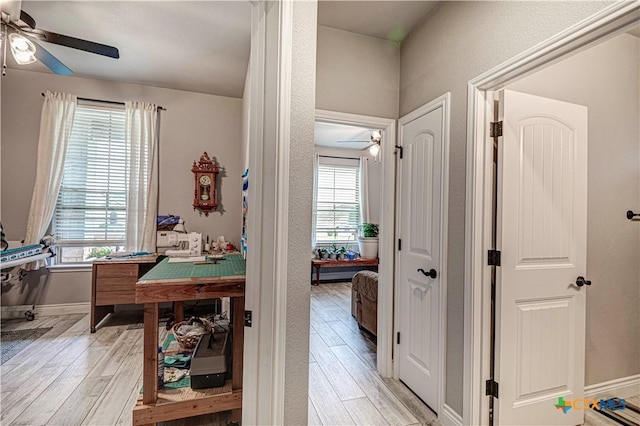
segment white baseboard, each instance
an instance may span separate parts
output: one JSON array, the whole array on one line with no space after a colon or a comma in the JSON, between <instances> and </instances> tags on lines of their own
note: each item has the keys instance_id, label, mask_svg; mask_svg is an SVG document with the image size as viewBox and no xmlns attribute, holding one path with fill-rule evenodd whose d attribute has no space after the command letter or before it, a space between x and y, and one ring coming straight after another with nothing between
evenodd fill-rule
<instances>
[{"instance_id":1,"label":"white baseboard","mask_svg":"<svg viewBox=\"0 0 640 426\"><path fill-rule=\"evenodd\" d=\"M5 319L24 318L27 311L32 311L38 316L47 316L71 314L85 314L90 312L90 302L83 302L81 303L55 304L49 305L36 305L34 310L33 305L3 306L0 310L0 318Z\"/></svg>"},{"instance_id":2,"label":"white baseboard","mask_svg":"<svg viewBox=\"0 0 640 426\"><path fill-rule=\"evenodd\" d=\"M442 412L439 417L441 424L447 426L463 426L463 420L461 416L457 413L449 406L444 403Z\"/></svg>"},{"instance_id":3,"label":"white baseboard","mask_svg":"<svg viewBox=\"0 0 640 426\"><path fill-rule=\"evenodd\" d=\"M640 374L639 374L592 385L586 386L585 389L585 397L592 398L610 398L617 397L626 398L640 394Z\"/></svg>"}]
</instances>

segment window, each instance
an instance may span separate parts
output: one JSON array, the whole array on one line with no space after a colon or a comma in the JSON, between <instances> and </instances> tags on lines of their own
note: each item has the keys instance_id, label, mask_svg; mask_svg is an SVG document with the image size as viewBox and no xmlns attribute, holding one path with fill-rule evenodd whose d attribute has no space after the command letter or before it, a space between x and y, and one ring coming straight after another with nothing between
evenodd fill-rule
<instances>
[{"instance_id":1,"label":"window","mask_svg":"<svg viewBox=\"0 0 640 426\"><path fill-rule=\"evenodd\" d=\"M79 263L123 249L126 235L126 169L125 112L124 108L89 105L78 105L70 138L61 186L52 223L52 229L56 239L57 263Z\"/></svg>"},{"instance_id":2,"label":"window","mask_svg":"<svg viewBox=\"0 0 640 426\"><path fill-rule=\"evenodd\" d=\"M354 243L359 221L359 173L358 160L352 160L351 165L323 164L318 164L315 212L315 236L316 244L325 245L334 243L339 244Z\"/></svg>"}]
</instances>

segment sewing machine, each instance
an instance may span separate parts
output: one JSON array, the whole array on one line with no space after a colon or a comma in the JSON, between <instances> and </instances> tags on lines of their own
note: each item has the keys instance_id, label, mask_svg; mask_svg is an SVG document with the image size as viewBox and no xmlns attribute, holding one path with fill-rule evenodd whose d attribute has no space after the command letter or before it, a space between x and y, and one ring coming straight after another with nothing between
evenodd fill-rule
<instances>
[{"instance_id":1,"label":"sewing machine","mask_svg":"<svg viewBox=\"0 0 640 426\"><path fill-rule=\"evenodd\" d=\"M180 247L177 249L171 249L164 251L167 256L185 257L190 256L200 256L202 252L202 234L194 232L188 233L181 233L173 231L157 231L157 247Z\"/></svg>"}]
</instances>

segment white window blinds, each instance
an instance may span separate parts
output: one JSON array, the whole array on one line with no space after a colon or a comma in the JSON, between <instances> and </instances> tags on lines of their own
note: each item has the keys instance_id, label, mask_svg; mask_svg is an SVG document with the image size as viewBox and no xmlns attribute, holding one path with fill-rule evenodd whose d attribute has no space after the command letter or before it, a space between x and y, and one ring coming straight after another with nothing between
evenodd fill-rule
<instances>
[{"instance_id":1,"label":"white window blinds","mask_svg":"<svg viewBox=\"0 0 640 426\"><path fill-rule=\"evenodd\" d=\"M359 222L359 174L357 166L319 164L317 172L316 205L315 223L316 243L325 244L354 242Z\"/></svg>"},{"instance_id":2,"label":"white window blinds","mask_svg":"<svg viewBox=\"0 0 640 426\"><path fill-rule=\"evenodd\" d=\"M78 245L82 246L119 245L124 244L126 228L126 177L125 112L123 108L88 105L78 105L67 153L61 188L54 217L53 229L57 245Z\"/></svg>"}]
</instances>

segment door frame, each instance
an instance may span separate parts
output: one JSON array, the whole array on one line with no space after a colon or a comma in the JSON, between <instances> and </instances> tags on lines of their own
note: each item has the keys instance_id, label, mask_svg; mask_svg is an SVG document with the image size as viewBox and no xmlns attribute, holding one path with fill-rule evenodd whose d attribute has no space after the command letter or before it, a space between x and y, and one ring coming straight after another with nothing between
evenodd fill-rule
<instances>
[{"instance_id":1,"label":"door frame","mask_svg":"<svg viewBox=\"0 0 640 426\"><path fill-rule=\"evenodd\" d=\"M494 92L519 79L612 37L640 22L640 3L622 1L614 3L588 18L469 81L467 104L467 149L465 223L465 263L464 304L465 308L464 329L463 424L474 424L483 425L488 423L488 399L485 395L484 382L488 377L490 333L490 269L487 265L486 252L490 249L491 221L491 184L492 160L488 146L485 142L488 137L488 124L492 119L492 102Z\"/></svg>"},{"instance_id":2,"label":"door frame","mask_svg":"<svg viewBox=\"0 0 640 426\"><path fill-rule=\"evenodd\" d=\"M449 177L450 125L451 93L448 92L405 115L398 120L398 146L402 146L403 129L406 124L438 108L443 107L442 124L442 184L440 217L441 221L440 238L440 261L438 268L440 279L439 318L439 357L438 400L436 407L432 407L438 414L438 418L442 418L443 414L445 395L446 357L447 304L448 232ZM395 310L394 320L395 330L399 330L400 320L400 302L399 285L396 285L394 294L395 298L394 306ZM398 236L401 229L401 204L398 197L395 204L396 216L396 227ZM400 194L400 188L402 167L401 162L396 175L396 194ZM399 251L397 245L394 244L395 264L399 266ZM399 380L399 366L396 361L393 370L394 378ZM396 284L400 282L399 270L397 268L394 275ZM394 339L394 353L399 353L398 342Z\"/></svg>"},{"instance_id":3,"label":"door frame","mask_svg":"<svg viewBox=\"0 0 640 426\"><path fill-rule=\"evenodd\" d=\"M395 207L395 202L382 204L380 213L379 252L380 261L379 266L379 280L377 316L377 371L383 377L391 377L393 373L393 315L394 273ZM396 119L391 119L316 109L315 121L364 127L379 128L383 131L381 143L382 175L381 200L395 200L395 171Z\"/></svg>"}]
</instances>

